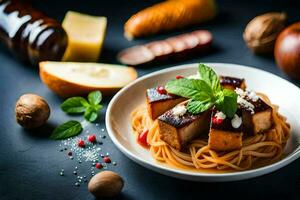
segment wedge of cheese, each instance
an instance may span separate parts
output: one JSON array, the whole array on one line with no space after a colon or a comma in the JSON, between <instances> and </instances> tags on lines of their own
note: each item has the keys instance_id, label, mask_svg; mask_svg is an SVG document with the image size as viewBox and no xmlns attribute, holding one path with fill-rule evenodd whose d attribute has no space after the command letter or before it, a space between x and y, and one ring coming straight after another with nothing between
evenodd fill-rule
<instances>
[{"instance_id":1,"label":"wedge of cheese","mask_svg":"<svg viewBox=\"0 0 300 200\"><path fill-rule=\"evenodd\" d=\"M65 16L62 25L67 33L68 37L68 46L63 57L63 61L75 61L82 62L80 61L89 62L96 62L99 58L105 36L106 31L107 21L106 17L100 17L87 15L72 11L69 11Z\"/></svg>"}]
</instances>

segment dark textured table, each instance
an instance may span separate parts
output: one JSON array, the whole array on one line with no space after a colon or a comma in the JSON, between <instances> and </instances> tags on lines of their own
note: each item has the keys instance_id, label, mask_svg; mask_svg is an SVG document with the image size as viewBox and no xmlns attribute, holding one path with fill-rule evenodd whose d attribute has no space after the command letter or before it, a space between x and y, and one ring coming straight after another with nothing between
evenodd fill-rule
<instances>
[{"instance_id":1,"label":"dark textured table","mask_svg":"<svg viewBox=\"0 0 300 200\"><path fill-rule=\"evenodd\" d=\"M37 68L19 62L1 45L0 52L0 89L1 93L0 116L0 199L94 199L88 192L85 183L79 187L73 186L76 178L72 173L77 161L69 159L64 153L59 152L59 142L48 139L49 134L57 124L74 117L67 116L59 108L62 99L53 94L39 79ZM130 42L123 37L123 24L129 16L144 7L150 5L156 1L126 0L97 1L93 0L46 0L40 1L36 0L31 2L52 17L61 20L68 9L96 15L108 16L108 28L103 51L99 62L117 63L115 58L118 51L126 47L196 29L207 29L213 32L214 38L214 49L210 54L197 57L182 62L151 66L144 68L138 68L139 76L160 69L183 63L206 62L222 62L243 64L260 68L288 79L276 66L272 57L262 57L253 55L244 44L242 37L242 33L246 23L256 15L269 11L284 11L288 13L290 22L300 20L299 11L300 4L296 1L254 0L245 2L229 0L219 1L220 16L212 22L180 31ZM256 199L261 198L268 199L272 197L276 199L300 199L300 160L297 160L288 166L268 175L244 181L221 183L195 183L172 178L153 172L138 165L119 152L108 138L105 138L103 146L104 151L110 152L111 158L117 162L117 166L110 165L109 169L116 171L125 179L125 186L121 195L116 199L185 199L238 198L243 199L247 198ZM14 117L14 106L16 101L21 94L30 92L38 94L46 98L51 108L51 116L47 125L35 131L26 131L16 124ZM90 127L91 131L98 131L105 126L104 122L105 108L98 121L101 127ZM80 167L81 173L89 173L90 164L82 163ZM65 176L61 177L59 173L61 168L65 168ZM109 98L105 98L105 106L109 103Z\"/></svg>"}]
</instances>

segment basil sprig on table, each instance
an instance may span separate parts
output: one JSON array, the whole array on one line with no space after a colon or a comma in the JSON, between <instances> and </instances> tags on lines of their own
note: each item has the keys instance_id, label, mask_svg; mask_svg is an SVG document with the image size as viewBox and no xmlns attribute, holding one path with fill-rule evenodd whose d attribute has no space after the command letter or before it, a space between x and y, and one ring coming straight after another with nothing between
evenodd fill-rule
<instances>
[{"instance_id":1,"label":"basil sprig on table","mask_svg":"<svg viewBox=\"0 0 300 200\"><path fill-rule=\"evenodd\" d=\"M168 93L176 94L176 95L190 99L187 106L188 111L193 114L198 114L209 109L210 108L215 105L216 107L230 118L232 118L236 112L237 108L237 95L233 90L226 89L221 86L219 78L215 72L209 67L203 64L199 64L198 70L200 75L199 79L193 79L183 78L169 81L166 85L165 89L166 89Z\"/></svg>"},{"instance_id":2,"label":"basil sprig on table","mask_svg":"<svg viewBox=\"0 0 300 200\"><path fill-rule=\"evenodd\" d=\"M103 107L100 103L102 99L102 95L100 91L93 91L88 95L87 100L85 98L81 97L72 97L65 100L61 105L61 109L65 112L69 114L83 114L84 112L84 117L87 121L92 122L96 120L97 119L99 110ZM74 136L80 134L83 128L80 122L73 120L71 120L60 125L54 130L50 137L52 139L63 139Z\"/></svg>"},{"instance_id":3,"label":"basil sprig on table","mask_svg":"<svg viewBox=\"0 0 300 200\"><path fill-rule=\"evenodd\" d=\"M100 91L93 91L95 92L91 92L88 96L88 102L85 98L81 97L73 97L69 98L62 103L61 105L61 109L65 112L69 114L77 114L84 113L84 118L88 121L92 122L95 121L98 115L98 112L103 106L98 103L100 103L102 99L102 95Z\"/></svg>"}]
</instances>

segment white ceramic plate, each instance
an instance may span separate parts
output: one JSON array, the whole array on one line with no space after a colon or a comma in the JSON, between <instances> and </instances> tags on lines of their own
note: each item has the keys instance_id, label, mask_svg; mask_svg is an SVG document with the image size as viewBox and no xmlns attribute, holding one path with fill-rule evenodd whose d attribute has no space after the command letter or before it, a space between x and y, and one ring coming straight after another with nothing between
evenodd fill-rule
<instances>
[{"instance_id":1,"label":"white ceramic plate","mask_svg":"<svg viewBox=\"0 0 300 200\"><path fill-rule=\"evenodd\" d=\"M300 156L300 128L299 124L300 114L300 89L291 83L275 75L258 69L234 64L216 63L206 63L210 66L219 74L243 78L246 78L247 88L267 94L273 103L280 106L279 112L286 116L292 128L292 134L285 150L285 157L280 161L267 166L251 170L217 174L218 173L209 173L189 171L171 168L156 161L152 158L149 151L137 144L131 125L130 113L139 105L145 102L145 89L159 85L163 85L169 80L173 78L177 75L187 76L196 73L198 64L193 64L183 65L162 70L149 74L138 79L117 93L111 101L108 107L106 115L106 126L110 137L119 150L123 152L129 158L145 167L160 173L170 176L188 180L213 182L220 181L230 181L246 179L269 173L278 169L292 162Z\"/></svg>"}]
</instances>

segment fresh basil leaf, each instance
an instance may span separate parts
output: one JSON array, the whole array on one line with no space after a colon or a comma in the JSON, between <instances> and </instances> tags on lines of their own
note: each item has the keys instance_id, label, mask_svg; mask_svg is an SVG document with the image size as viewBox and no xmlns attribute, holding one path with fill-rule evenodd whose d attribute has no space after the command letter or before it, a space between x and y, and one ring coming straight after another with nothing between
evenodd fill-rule
<instances>
[{"instance_id":1,"label":"fresh basil leaf","mask_svg":"<svg viewBox=\"0 0 300 200\"><path fill-rule=\"evenodd\" d=\"M98 116L98 111L93 108L94 107L90 107L85 111L84 116L84 118L88 121L92 122L96 120Z\"/></svg>"},{"instance_id":2,"label":"fresh basil leaf","mask_svg":"<svg viewBox=\"0 0 300 200\"><path fill-rule=\"evenodd\" d=\"M218 104L223 102L224 100L224 93L222 89L220 92L219 90L216 94L215 92L215 104Z\"/></svg>"},{"instance_id":3,"label":"fresh basil leaf","mask_svg":"<svg viewBox=\"0 0 300 200\"><path fill-rule=\"evenodd\" d=\"M92 105L97 105L101 102L102 98L102 95L100 91L94 91L90 93L89 92L88 99L89 103Z\"/></svg>"},{"instance_id":4,"label":"fresh basil leaf","mask_svg":"<svg viewBox=\"0 0 300 200\"><path fill-rule=\"evenodd\" d=\"M166 85L165 88L169 93L199 101L209 101L212 97L212 91L208 84L205 81L196 79L191 79L181 78L183 79L178 79L169 81Z\"/></svg>"},{"instance_id":5,"label":"fresh basil leaf","mask_svg":"<svg viewBox=\"0 0 300 200\"><path fill-rule=\"evenodd\" d=\"M190 113L194 114L198 114L207 110L213 106L213 103L212 102L208 102L194 101L189 101L187 105L187 109Z\"/></svg>"},{"instance_id":6,"label":"fresh basil leaf","mask_svg":"<svg viewBox=\"0 0 300 200\"><path fill-rule=\"evenodd\" d=\"M103 106L99 104L100 105L95 105L91 107L94 109L94 111L98 111L103 108Z\"/></svg>"},{"instance_id":7,"label":"fresh basil leaf","mask_svg":"<svg viewBox=\"0 0 300 200\"><path fill-rule=\"evenodd\" d=\"M217 101L216 104L217 108L221 111L227 116L230 118L232 118L236 112L237 110L237 95L234 91L227 89L223 89L223 96L224 96L222 101Z\"/></svg>"},{"instance_id":8,"label":"fresh basil leaf","mask_svg":"<svg viewBox=\"0 0 300 200\"><path fill-rule=\"evenodd\" d=\"M190 99L190 100L187 106L189 112L196 114L200 113L210 108L214 105L216 105L218 109L225 113L229 117L233 117L237 109L237 95L234 91L222 88L219 78L213 69L203 64L199 64L199 68L198 68L201 79L188 79L184 78L170 81L166 84L165 88L169 93L184 97Z\"/></svg>"},{"instance_id":9,"label":"fresh basil leaf","mask_svg":"<svg viewBox=\"0 0 300 200\"><path fill-rule=\"evenodd\" d=\"M218 76L213 70L213 69L205 65L200 63L198 67L198 69L200 74L200 78L206 82L212 89L214 91L220 91L221 89L220 81Z\"/></svg>"},{"instance_id":10,"label":"fresh basil leaf","mask_svg":"<svg viewBox=\"0 0 300 200\"><path fill-rule=\"evenodd\" d=\"M58 126L53 132L50 137L52 139L58 140L59 139L63 139L74 136L78 135L82 130L82 126L81 126L80 122L72 120L67 122L66 122Z\"/></svg>"},{"instance_id":11,"label":"fresh basil leaf","mask_svg":"<svg viewBox=\"0 0 300 200\"><path fill-rule=\"evenodd\" d=\"M85 112L87 104L88 105L89 105L87 101L84 98L80 97L71 97L66 100L61 104L61 108L64 112L72 114L73 113L81 113Z\"/></svg>"}]
</instances>

